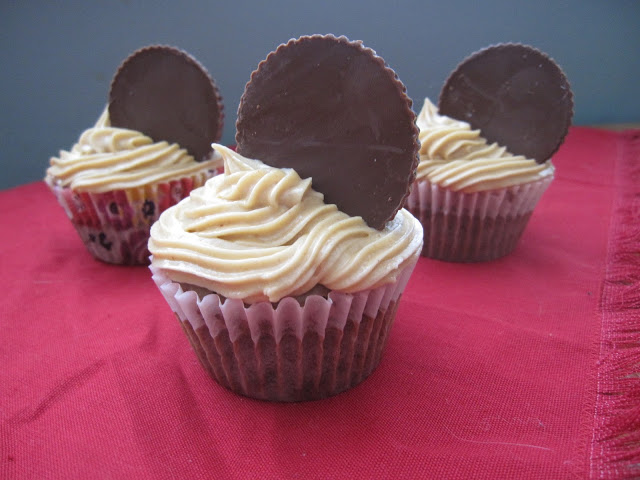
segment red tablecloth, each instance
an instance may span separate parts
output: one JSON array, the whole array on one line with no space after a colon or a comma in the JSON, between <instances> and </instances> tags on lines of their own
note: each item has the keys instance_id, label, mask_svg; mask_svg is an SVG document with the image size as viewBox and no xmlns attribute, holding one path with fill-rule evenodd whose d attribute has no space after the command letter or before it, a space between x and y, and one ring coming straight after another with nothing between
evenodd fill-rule
<instances>
[{"instance_id":1,"label":"red tablecloth","mask_svg":"<svg viewBox=\"0 0 640 480\"><path fill-rule=\"evenodd\" d=\"M640 478L640 377L640 311L640 130L618 133L575 127L554 160L558 175L536 210L517 250L505 259L483 264L453 264L421 259L406 290L381 365L362 385L331 399L303 404L272 404L235 396L214 383L200 366L181 328L143 267L117 267L91 259L53 196L42 182L0 192L0 286L4 297L0 307L0 477L21 479L150 478L380 478L489 479Z\"/></svg>"}]
</instances>

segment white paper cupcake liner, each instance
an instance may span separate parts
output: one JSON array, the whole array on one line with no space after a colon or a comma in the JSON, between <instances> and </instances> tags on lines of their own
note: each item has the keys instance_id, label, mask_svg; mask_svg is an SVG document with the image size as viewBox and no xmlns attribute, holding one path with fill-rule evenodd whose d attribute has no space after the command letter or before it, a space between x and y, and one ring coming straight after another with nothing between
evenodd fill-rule
<instances>
[{"instance_id":1,"label":"white paper cupcake liner","mask_svg":"<svg viewBox=\"0 0 640 480\"><path fill-rule=\"evenodd\" d=\"M424 232L424 243L422 255L430 258L455 262L472 262L492 260L508 254L515 248L537 203L554 178L550 176L537 181L496 190L468 193L451 191L425 180L415 182L406 203L406 208L422 223Z\"/></svg>"},{"instance_id":2,"label":"white paper cupcake liner","mask_svg":"<svg viewBox=\"0 0 640 480\"><path fill-rule=\"evenodd\" d=\"M147 247L150 228L162 212L187 196L195 188L202 186L211 177L209 173L203 172L195 175L162 183L146 185L141 187L97 193L87 192L76 192L69 188L48 184L89 251L94 257L107 263L132 265L148 263L149 253Z\"/></svg>"},{"instance_id":3,"label":"white paper cupcake liner","mask_svg":"<svg viewBox=\"0 0 640 480\"><path fill-rule=\"evenodd\" d=\"M301 401L321 399L341 392L358 384L370 375L379 363L402 293L415 266L414 262L402 271L395 282L378 288L351 294L331 291L327 298L317 295L308 296L301 307L296 298L286 297L275 304L262 302L247 306L239 299L222 299L214 292L200 299L194 291L184 291L179 284L171 281L161 270L151 266L154 281L180 322L203 366L219 384L236 393L253 398L274 401Z\"/></svg>"}]
</instances>

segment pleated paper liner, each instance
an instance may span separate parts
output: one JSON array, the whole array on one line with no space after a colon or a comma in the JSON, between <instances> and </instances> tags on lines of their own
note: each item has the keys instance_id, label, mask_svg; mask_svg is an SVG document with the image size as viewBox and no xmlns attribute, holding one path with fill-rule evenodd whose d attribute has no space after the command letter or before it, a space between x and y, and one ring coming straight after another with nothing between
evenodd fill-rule
<instances>
[{"instance_id":1,"label":"pleated paper liner","mask_svg":"<svg viewBox=\"0 0 640 480\"><path fill-rule=\"evenodd\" d=\"M141 265L148 264L149 253L147 247L150 228L162 212L187 196L194 189L202 186L212 174L201 172L194 175L162 183L152 184L134 188L97 193L75 191L69 188L48 184L89 251L95 258L108 263L128 265Z\"/></svg>"},{"instance_id":2,"label":"pleated paper liner","mask_svg":"<svg viewBox=\"0 0 640 480\"><path fill-rule=\"evenodd\" d=\"M315 400L331 396L356 386L369 376L379 363L404 289L415 266L414 262L402 270L394 283L352 294L331 291L326 298L319 295L308 296L302 306L296 298L285 297L276 304L262 302L248 306L238 299L221 299L215 292L199 298L195 291L184 291L179 284L171 281L161 270L151 266L154 281L173 310L203 366L220 385L238 394L258 399L287 402Z\"/></svg>"},{"instance_id":3,"label":"pleated paper liner","mask_svg":"<svg viewBox=\"0 0 640 480\"><path fill-rule=\"evenodd\" d=\"M514 250L525 229L531 215L542 195L554 178L550 176L537 181L496 190L468 193L451 191L425 180L415 182L405 207L422 223L424 232L423 256L444 261L457 262L476 262L493 260L505 256Z\"/></svg>"}]
</instances>

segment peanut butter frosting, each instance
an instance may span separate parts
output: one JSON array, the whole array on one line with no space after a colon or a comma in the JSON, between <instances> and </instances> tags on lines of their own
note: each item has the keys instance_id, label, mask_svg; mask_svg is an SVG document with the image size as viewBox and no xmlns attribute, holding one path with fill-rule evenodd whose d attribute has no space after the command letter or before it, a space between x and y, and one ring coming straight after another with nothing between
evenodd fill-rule
<instances>
[{"instance_id":1,"label":"peanut butter frosting","mask_svg":"<svg viewBox=\"0 0 640 480\"><path fill-rule=\"evenodd\" d=\"M224 173L212 178L202 187L192 191L190 196L164 212L152 227L149 245L153 265L166 271L172 280L202 287L226 297L243 299L246 304L264 301L276 302L286 296L302 295L318 285L348 293L365 290L394 282L401 271L417 259L421 251L423 235L420 223L404 208L381 230L372 229L359 217L353 217L341 212L334 204L325 204L323 194L312 190L312 178L301 179L294 169L269 167L258 160L246 158L223 146L214 144L214 150L224 158Z\"/></svg>"},{"instance_id":2,"label":"peanut butter frosting","mask_svg":"<svg viewBox=\"0 0 640 480\"><path fill-rule=\"evenodd\" d=\"M200 175L221 167L221 158L214 156L204 162L197 162L187 151L176 144L170 144L165 141L155 142L149 137L137 131L111 126L106 107L95 126L83 132L77 143L68 151L60 151L59 157L51 157L45 180L49 184L73 189L79 191L101 192L138 187L194 175Z\"/></svg>"},{"instance_id":3,"label":"peanut butter frosting","mask_svg":"<svg viewBox=\"0 0 640 480\"><path fill-rule=\"evenodd\" d=\"M470 124L441 115L427 97L416 122L419 129L420 151L420 162L418 166L416 180L426 180L454 191L471 192L484 191L532 182L554 174L554 167L550 160L540 163L520 155L513 155L497 143L489 144L480 134L480 130L472 130Z\"/></svg>"}]
</instances>

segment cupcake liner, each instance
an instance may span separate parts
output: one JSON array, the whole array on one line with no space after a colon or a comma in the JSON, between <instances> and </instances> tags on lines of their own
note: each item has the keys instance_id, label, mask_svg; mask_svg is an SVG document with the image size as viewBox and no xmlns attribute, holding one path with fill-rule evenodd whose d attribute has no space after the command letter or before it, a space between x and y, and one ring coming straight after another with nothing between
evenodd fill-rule
<instances>
[{"instance_id":1,"label":"cupcake liner","mask_svg":"<svg viewBox=\"0 0 640 480\"><path fill-rule=\"evenodd\" d=\"M147 247L150 228L162 212L187 196L194 189L203 185L211 175L204 172L192 176L161 183L147 185L136 188L116 190L99 193L74 191L70 188L48 184L89 251L95 258L108 263L128 265L148 264L149 253Z\"/></svg>"},{"instance_id":2,"label":"cupcake liner","mask_svg":"<svg viewBox=\"0 0 640 480\"><path fill-rule=\"evenodd\" d=\"M416 263L413 262L402 270L394 283L352 294L331 291L327 298L317 295L308 296L302 305L294 297L285 297L276 304L262 302L247 306L239 299L225 299L212 292L200 299L194 290L183 291L180 284L171 281L161 269L150 266L156 284L178 319L202 365L219 384L236 393L257 399L288 402L314 400L334 395L353 387L369 376L379 363L401 296Z\"/></svg>"},{"instance_id":3,"label":"cupcake liner","mask_svg":"<svg viewBox=\"0 0 640 480\"><path fill-rule=\"evenodd\" d=\"M455 262L475 262L493 260L509 254L516 246L538 201L554 178L550 176L533 182L495 190L469 193L451 191L425 180L415 181L405 207L423 224L424 235L423 256L440 260Z\"/></svg>"}]
</instances>

